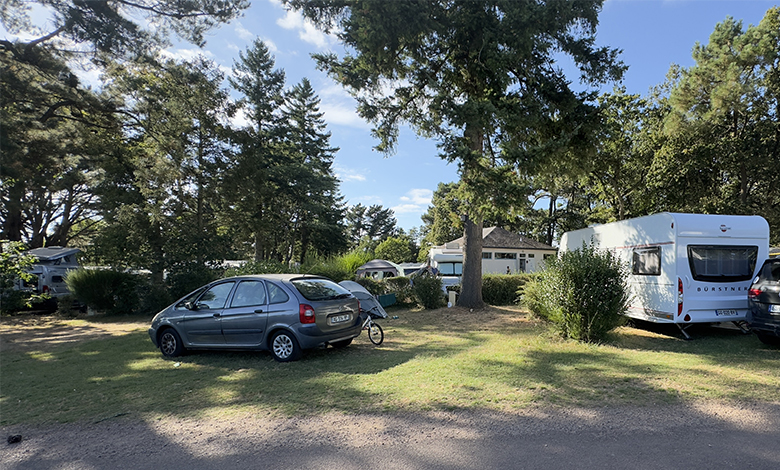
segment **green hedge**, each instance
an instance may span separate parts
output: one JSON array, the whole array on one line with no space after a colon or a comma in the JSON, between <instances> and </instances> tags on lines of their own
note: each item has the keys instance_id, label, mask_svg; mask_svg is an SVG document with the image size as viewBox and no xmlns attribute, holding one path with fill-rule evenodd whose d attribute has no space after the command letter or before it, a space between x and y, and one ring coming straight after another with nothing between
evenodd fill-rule
<instances>
[{"instance_id":1,"label":"green hedge","mask_svg":"<svg viewBox=\"0 0 780 470\"><path fill-rule=\"evenodd\" d=\"M521 291L523 287L531 276L527 274L510 275L500 274L489 274L482 277L482 293L483 301L490 305L511 305L518 303L518 291Z\"/></svg>"},{"instance_id":2,"label":"green hedge","mask_svg":"<svg viewBox=\"0 0 780 470\"><path fill-rule=\"evenodd\" d=\"M125 272L110 270L79 269L68 273L65 279L67 285L73 296L86 306L97 311L109 314L136 313L141 305L139 291L142 283L140 276Z\"/></svg>"},{"instance_id":3,"label":"green hedge","mask_svg":"<svg viewBox=\"0 0 780 470\"><path fill-rule=\"evenodd\" d=\"M383 281L386 287L386 293L395 293L397 305L411 305L415 304L415 299L413 289L410 277L400 276L398 277L393 277L385 279Z\"/></svg>"},{"instance_id":4,"label":"green hedge","mask_svg":"<svg viewBox=\"0 0 780 470\"><path fill-rule=\"evenodd\" d=\"M79 269L69 273L65 280L72 294L65 301L72 302L74 298L81 304L93 310L111 315L124 314L154 314L169 305L173 300L166 286L158 283L152 283L147 275L131 273L105 269ZM67 306L63 306L62 311L67 312L71 309Z\"/></svg>"},{"instance_id":5,"label":"green hedge","mask_svg":"<svg viewBox=\"0 0 780 470\"><path fill-rule=\"evenodd\" d=\"M412 289L416 302L425 309L434 309L439 308L445 305L442 287L441 278L434 276L420 276L414 278L414 283Z\"/></svg>"}]
</instances>

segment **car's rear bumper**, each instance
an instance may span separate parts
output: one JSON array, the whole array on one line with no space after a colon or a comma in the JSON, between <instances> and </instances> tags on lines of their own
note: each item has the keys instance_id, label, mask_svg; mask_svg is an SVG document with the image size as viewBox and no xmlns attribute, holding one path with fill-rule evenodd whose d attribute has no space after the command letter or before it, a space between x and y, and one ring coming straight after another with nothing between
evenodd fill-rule
<instances>
[{"instance_id":1,"label":"car's rear bumper","mask_svg":"<svg viewBox=\"0 0 780 470\"><path fill-rule=\"evenodd\" d=\"M356 317L356 322L350 327L331 332L323 332L315 325L300 325L296 331L298 340L302 349L309 349L318 347L333 342L347 340L359 336L362 330L362 322L364 316L360 315Z\"/></svg>"}]
</instances>

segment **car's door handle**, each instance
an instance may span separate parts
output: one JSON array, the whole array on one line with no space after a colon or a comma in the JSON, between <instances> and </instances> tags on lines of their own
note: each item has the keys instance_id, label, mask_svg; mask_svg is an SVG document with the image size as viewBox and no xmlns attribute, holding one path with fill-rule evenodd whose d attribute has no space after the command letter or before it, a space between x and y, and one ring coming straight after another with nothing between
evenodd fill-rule
<instances>
[{"instance_id":1,"label":"car's door handle","mask_svg":"<svg viewBox=\"0 0 780 470\"><path fill-rule=\"evenodd\" d=\"M221 317L221 314L219 313L214 313L213 316L214 317L216 318Z\"/></svg>"},{"instance_id":2,"label":"car's door handle","mask_svg":"<svg viewBox=\"0 0 780 470\"><path fill-rule=\"evenodd\" d=\"M253 312L255 313L264 313L263 309L258 309Z\"/></svg>"}]
</instances>

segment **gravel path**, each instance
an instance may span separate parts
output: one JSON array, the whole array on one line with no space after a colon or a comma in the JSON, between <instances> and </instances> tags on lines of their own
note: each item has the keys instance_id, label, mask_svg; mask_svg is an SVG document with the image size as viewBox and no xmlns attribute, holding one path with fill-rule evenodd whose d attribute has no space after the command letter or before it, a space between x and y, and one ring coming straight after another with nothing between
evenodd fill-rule
<instances>
[{"instance_id":1,"label":"gravel path","mask_svg":"<svg viewBox=\"0 0 780 470\"><path fill-rule=\"evenodd\" d=\"M421 414L341 415L283 419L255 416L215 420L162 419L151 423L125 416L96 423L66 424L40 428L21 426L1 428L2 436L21 434L24 440L16 444L0 444L0 469L126 469L178 468L197 469L253 468L300 469L360 469L591 468L667 469L672 468L714 469L779 469L780 461L780 403L771 404L683 406L607 409L564 409L530 410L512 414L472 412L433 412Z\"/></svg>"}]
</instances>

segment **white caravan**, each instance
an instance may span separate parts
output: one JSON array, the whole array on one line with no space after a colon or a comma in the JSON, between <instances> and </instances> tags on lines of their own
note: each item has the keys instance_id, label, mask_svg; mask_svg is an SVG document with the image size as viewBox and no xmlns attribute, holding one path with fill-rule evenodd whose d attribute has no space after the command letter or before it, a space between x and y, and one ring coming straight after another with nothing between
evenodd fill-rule
<instances>
[{"instance_id":1,"label":"white caravan","mask_svg":"<svg viewBox=\"0 0 780 470\"><path fill-rule=\"evenodd\" d=\"M671 213L660 213L653 215L595 226L564 233L561 240L561 252L575 250L586 244L611 251L629 265L628 284L631 296L627 316L652 322L676 324L687 338L685 328L694 323L742 322L747 318L747 294L751 281L769 252L769 227L767 221L759 216L714 215Z\"/></svg>"}]
</instances>

